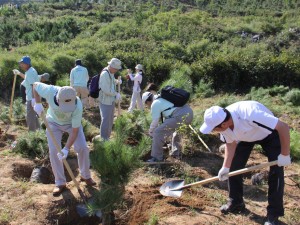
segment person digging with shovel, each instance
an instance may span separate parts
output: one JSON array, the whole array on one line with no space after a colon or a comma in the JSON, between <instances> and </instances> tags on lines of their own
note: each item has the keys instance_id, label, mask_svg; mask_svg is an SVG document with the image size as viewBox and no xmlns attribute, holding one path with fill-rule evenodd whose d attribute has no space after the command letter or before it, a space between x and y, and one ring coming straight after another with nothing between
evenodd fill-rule
<instances>
[{"instance_id":1,"label":"person digging with shovel","mask_svg":"<svg viewBox=\"0 0 300 225\"><path fill-rule=\"evenodd\" d=\"M76 97L76 92L74 88L68 86L60 87L37 82L33 86L33 93L35 100L34 110L39 116L43 113L44 109L41 102L41 96L47 100L49 107L47 111L46 119L52 131L46 130L51 165L55 178L55 184L56 186L53 191L53 195L56 196L60 194L66 189L66 178L64 172L63 163L62 161L67 158L70 148L74 143L74 149L77 154L79 169L81 176L81 181L84 181L89 187L97 184L92 180L89 168L90 168L89 152L81 123L83 108L80 98ZM67 141L61 152L63 153L58 153L54 141L56 141L60 144L64 132L68 132L69 136ZM56 140L53 140L49 132L52 133Z\"/></svg>"},{"instance_id":2,"label":"person digging with shovel","mask_svg":"<svg viewBox=\"0 0 300 225\"><path fill-rule=\"evenodd\" d=\"M228 173L237 170L244 168L255 144L260 144L269 161L277 160L277 165L271 166L269 172L268 183L269 187L268 192L268 197L267 216L265 225L274 225L278 224L278 217L284 215L283 201L284 185L284 171L283 167L291 164L290 151L290 141L289 126L274 116L272 112L261 103L254 101L239 101L225 108L214 106L206 110L204 114L204 122L200 128L200 130L203 134L207 134L211 132L218 132L222 141L226 143L224 160L223 165L218 174L219 180L223 181L228 179L229 195L229 199L227 203L220 208L222 213L235 213L243 211L246 208L243 200L243 179L242 175L234 176L228 178Z\"/></svg>"}]
</instances>

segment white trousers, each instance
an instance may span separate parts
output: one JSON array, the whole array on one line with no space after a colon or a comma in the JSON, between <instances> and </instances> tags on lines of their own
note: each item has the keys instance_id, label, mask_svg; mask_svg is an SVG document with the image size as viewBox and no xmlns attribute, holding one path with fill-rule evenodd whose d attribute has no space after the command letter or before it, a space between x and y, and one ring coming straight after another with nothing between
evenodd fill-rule
<instances>
[{"instance_id":1,"label":"white trousers","mask_svg":"<svg viewBox=\"0 0 300 225\"><path fill-rule=\"evenodd\" d=\"M78 135L74 143L74 149L77 154L79 169L81 176L85 179L91 178L90 170L89 149L88 149L82 126L79 129ZM58 159L57 155L58 151L55 146L53 141L47 129L46 131L47 137L51 164L52 170L54 174L55 180L55 186L66 185L66 178L64 173L63 162ZM63 133L66 132L70 135L72 131L72 125L59 125L55 123L49 123L49 126L59 146L61 146L61 142Z\"/></svg>"},{"instance_id":2,"label":"white trousers","mask_svg":"<svg viewBox=\"0 0 300 225\"><path fill-rule=\"evenodd\" d=\"M142 102L142 100L140 92L133 91L133 94L132 95L130 107L129 106L128 112L132 112L135 108L137 102L138 109L143 110L144 108Z\"/></svg>"}]
</instances>

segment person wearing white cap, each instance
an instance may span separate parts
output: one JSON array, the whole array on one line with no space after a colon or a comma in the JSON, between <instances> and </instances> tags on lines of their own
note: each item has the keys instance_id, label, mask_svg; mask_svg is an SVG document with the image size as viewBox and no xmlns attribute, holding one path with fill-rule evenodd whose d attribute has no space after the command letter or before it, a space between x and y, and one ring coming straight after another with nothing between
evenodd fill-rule
<instances>
[{"instance_id":1,"label":"person wearing white cap","mask_svg":"<svg viewBox=\"0 0 300 225\"><path fill-rule=\"evenodd\" d=\"M70 75L70 86L74 88L76 91L77 95L81 100L85 108L90 108L88 99L89 91L87 87L87 82L89 81L89 77L87 68L82 66L82 62L80 59L76 59L78 60L75 60L75 67L71 70Z\"/></svg>"},{"instance_id":2,"label":"person wearing white cap","mask_svg":"<svg viewBox=\"0 0 300 225\"><path fill-rule=\"evenodd\" d=\"M171 152L169 153L171 157L178 158L180 157L181 148L180 143L180 137L176 130L178 128L183 124L191 124L193 117L193 112L189 105L187 104L181 107L174 107L174 104L150 92L145 92L142 96L142 101L147 107L151 108L152 121L150 125L149 131L149 135L153 138L152 142L151 157L147 162L154 162L163 160L163 146L168 138L172 136L172 145ZM164 118L163 122L159 126L159 121Z\"/></svg>"},{"instance_id":3,"label":"person wearing white cap","mask_svg":"<svg viewBox=\"0 0 300 225\"><path fill-rule=\"evenodd\" d=\"M117 91L116 84L121 83L123 81L115 79L114 74L122 69L120 60L116 58L112 58L108 63L107 67L103 69L100 75L99 86L100 91L99 94L100 110L101 118L100 131L100 135L103 140L109 140L111 134L113 123L115 107L116 102L121 100L121 95Z\"/></svg>"},{"instance_id":4,"label":"person wearing white cap","mask_svg":"<svg viewBox=\"0 0 300 225\"><path fill-rule=\"evenodd\" d=\"M204 122L200 128L200 131L205 134L212 132L220 133L221 140L225 142L225 155L223 165L218 174L219 180L223 181L228 179L229 191L229 199L227 203L220 208L222 213L237 212L244 210L245 206L243 199L243 180L242 175L234 176L228 178L228 172L238 170L244 168L255 144L261 145L269 161L273 161L278 160L278 165L270 167L268 184L269 184L268 196L267 217L265 225L278 224L278 217L284 215L283 201L284 185L284 172L283 167L291 164L290 151L290 141L289 126L274 116L272 112L261 103L254 101L239 101L225 108L214 106L206 110L204 114Z\"/></svg>"},{"instance_id":5,"label":"person wearing white cap","mask_svg":"<svg viewBox=\"0 0 300 225\"><path fill-rule=\"evenodd\" d=\"M137 64L135 68L136 70L136 72L135 77L133 74L129 74L130 79L134 82L133 89L133 91L130 106L128 109L128 112L132 112L135 108L137 102L138 109L143 110L144 108L142 103L141 94L141 85L143 78L143 67L141 64Z\"/></svg>"},{"instance_id":6,"label":"person wearing white cap","mask_svg":"<svg viewBox=\"0 0 300 225\"><path fill-rule=\"evenodd\" d=\"M61 143L63 133L67 132L69 136L65 145L61 150L63 154L58 153L54 143L47 129L46 131L51 164L53 173L55 178L55 184L56 186L53 191L53 195L59 195L62 191L66 189L66 180L62 160L67 158L71 146L74 145L74 149L77 154L79 169L81 176L81 180L86 182L86 184L91 186L97 184L92 180L90 172L89 149L88 149L81 122L83 109L81 101L76 95L75 89L69 86L60 87L37 82L33 86L33 93L36 100L34 107L35 112L39 115L44 111L41 101L41 97L47 100L49 107L47 111L46 118L58 144Z\"/></svg>"},{"instance_id":7,"label":"person wearing white cap","mask_svg":"<svg viewBox=\"0 0 300 225\"><path fill-rule=\"evenodd\" d=\"M39 81L39 79L37 71L33 68L31 64L31 60L29 56L25 56L19 61L19 65L22 70L25 71L25 74L21 73L19 70L15 69L13 71L14 75L18 75L24 79L21 84L25 87L26 99L26 120L29 131L34 131L40 128L40 125L36 114L33 109L34 102L35 100L32 96L32 87L33 83Z\"/></svg>"}]
</instances>

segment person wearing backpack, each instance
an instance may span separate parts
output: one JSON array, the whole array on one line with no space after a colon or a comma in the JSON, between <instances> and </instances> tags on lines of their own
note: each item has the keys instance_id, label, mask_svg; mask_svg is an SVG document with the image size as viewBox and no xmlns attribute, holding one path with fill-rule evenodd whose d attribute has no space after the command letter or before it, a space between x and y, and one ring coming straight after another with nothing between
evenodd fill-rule
<instances>
[{"instance_id":1,"label":"person wearing backpack","mask_svg":"<svg viewBox=\"0 0 300 225\"><path fill-rule=\"evenodd\" d=\"M89 80L88 70L84 67L82 66L82 62L80 59L76 59L78 60L75 60L75 67L71 70L70 75L70 86L74 88L76 91L77 95L81 100L85 108L90 108L88 99L89 91L87 87L87 83Z\"/></svg>"},{"instance_id":2,"label":"person wearing backpack","mask_svg":"<svg viewBox=\"0 0 300 225\"><path fill-rule=\"evenodd\" d=\"M121 66L121 62L118 58L113 58L108 62L108 66L103 69L100 75L99 82L99 94L100 110L101 118L100 131L100 135L103 140L109 140L111 134L113 123L115 107L116 102L121 100L121 96L117 89L116 85L119 83L121 84L123 81L115 79L114 74L119 71L122 67Z\"/></svg>"},{"instance_id":3,"label":"person wearing backpack","mask_svg":"<svg viewBox=\"0 0 300 225\"><path fill-rule=\"evenodd\" d=\"M133 74L129 74L131 81L135 82L134 83L133 87L133 91L131 99L130 107L128 108L128 112L131 113L135 108L137 102L138 109L142 110L144 109L141 97L141 86L143 78L143 67L141 64L137 64L135 68L136 69L136 73L134 77Z\"/></svg>"},{"instance_id":4,"label":"person wearing backpack","mask_svg":"<svg viewBox=\"0 0 300 225\"><path fill-rule=\"evenodd\" d=\"M193 119L193 112L189 105L185 104L180 107L175 107L175 104L158 95L157 96L150 92L145 92L142 96L142 101L145 105L151 109L152 122L151 122L149 130L149 135L153 138L152 142L151 157L147 162L156 162L163 161L163 148L164 144L168 138L172 136L172 145L171 152L169 153L171 157L178 158L180 157L181 148L180 143L180 137L176 130L178 128L183 124L190 124ZM162 120L162 122L159 126L159 120Z\"/></svg>"}]
</instances>

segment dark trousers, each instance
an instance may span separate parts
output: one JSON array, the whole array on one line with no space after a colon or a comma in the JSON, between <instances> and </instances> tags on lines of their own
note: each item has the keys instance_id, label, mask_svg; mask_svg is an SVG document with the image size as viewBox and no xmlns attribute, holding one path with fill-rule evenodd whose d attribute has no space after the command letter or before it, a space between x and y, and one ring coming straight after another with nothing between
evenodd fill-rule
<instances>
[{"instance_id":1,"label":"dark trousers","mask_svg":"<svg viewBox=\"0 0 300 225\"><path fill-rule=\"evenodd\" d=\"M233 171L245 168L246 163L255 144L259 144L262 146L264 153L268 158L269 162L277 159L281 151L280 139L277 131L274 131L264 139L260 141L252 142L239 142L237 146L236 150L231 166L230 171ZM284 215L283 203L284 183L284 171L283 167L279 167L276 165L270 167L269 175L268 180L268 201L267 214L278 217ZM241 175L229 177L228 187L229 185L229 197L234 204L243 202L243 176Z\"/></svg>"}]
</instances>

